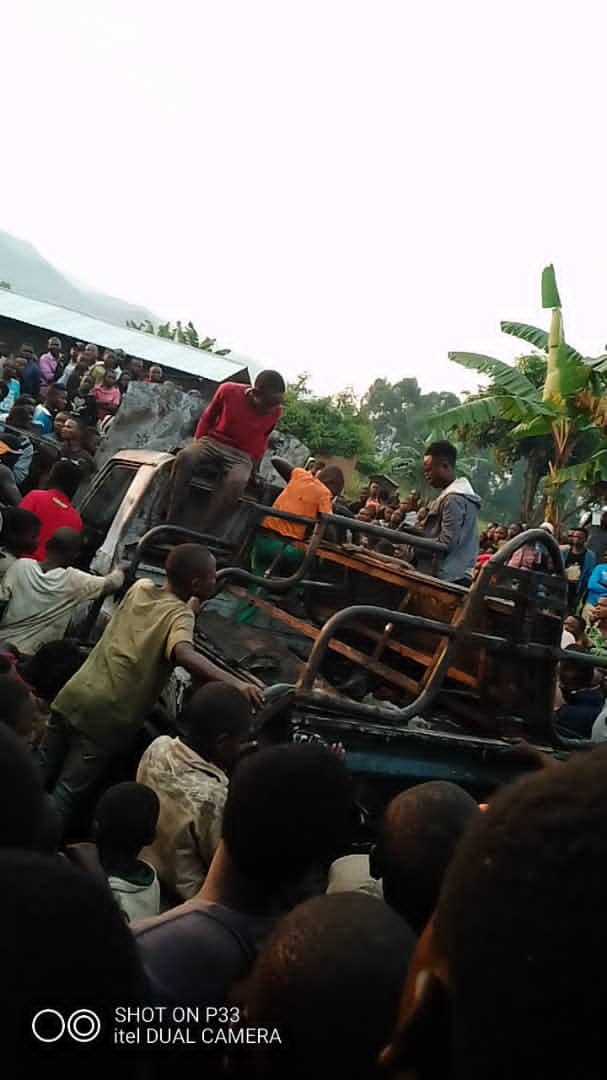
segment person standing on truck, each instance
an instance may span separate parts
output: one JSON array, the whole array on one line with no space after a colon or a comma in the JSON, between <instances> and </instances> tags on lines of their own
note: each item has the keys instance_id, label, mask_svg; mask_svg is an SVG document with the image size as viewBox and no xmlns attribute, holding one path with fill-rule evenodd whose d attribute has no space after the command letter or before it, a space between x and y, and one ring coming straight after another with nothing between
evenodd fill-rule
<instances>
[{"instance_id":1,"label":"person standing on truck","mask_svg":"<svg viewBox=\"0 0 607 1080\"><path fill-rule=\"evenodd\" d=\"M181 523L188 496L190 482L197 471L205 465L216 465L221 475L213 490L199 527L208 529L230 511L243 493L254 469L265 453L270 435L281 416L285 384L281 375L275 371L268 370L258 374L253 387L238 383L226 382L219 386L211 402L199 419L193 442L178 453L173 467L171 495L167 521Z\"/></svg>"},{"instance_id":2,"label":"person standing on truck","mask_svg":"<svg viewBox=\"0 0 607 1080\"><path fill-rule=\"evenodd\" d=\"M44 779L66 824L80 803L84 801L108 767L113 757L128 748L158 699L174 666L181 666L200 682L218 681L238 688L254 708L263 704L263 694L260 689L226 672L197 652L193 643L195 616L201 603L213 594L215 587L215 559L205 547L195 544L182 544L173 549L166 563L167 584L161 588L148 579L138 580L127 593L102 636L83 665L52 702L49 726L40 753Z\"/></svg>"},{"instance_id":3,"label":"person standing on truck","mask_svg":"<svg viewBox=\"0 0 607 1080\"><path fill-rule=\"evenodd\" d=\"M338 466L326 466L317 473L301 468L293 468L288 462L274 457L271 464L288 483L274 502L273 509L316 520L318 513L332 514L333 510L333 499L342 493L344 485L343 471ZM297 566L303 558L303 551L291 545L288 541L304 539L306 528L304 524L270 516L264 518L256 535L253 553L253 569L255 573L263 572L280 553L285 563Z\"/></svg>"},{"instance_id":4,"label":"person standing on truck","mask_svg":"<svg viewBox=\"0 0 607 1080\"><path fill-rule=\"evenodd\" d=\"M456 479L455 472L457 452L453 445L445 441L437 441L426 448L423 461L423 469L426 482L434 488L440 490L440 494L429 507L427 516L421 529L421 535L444 545L446 552L437 575L441 580L465 586L470 586L479 548L478 514L481 501L466 478ZM430 574L432 558L419 551L416 560L416 568Z\"/></svg>"}]
</instances>

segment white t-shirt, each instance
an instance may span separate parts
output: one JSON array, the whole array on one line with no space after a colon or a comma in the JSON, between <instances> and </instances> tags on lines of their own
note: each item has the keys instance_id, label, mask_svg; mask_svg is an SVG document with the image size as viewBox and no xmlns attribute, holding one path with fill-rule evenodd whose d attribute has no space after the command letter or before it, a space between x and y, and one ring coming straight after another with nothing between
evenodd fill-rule
<instances>
[{"instance_id":1,"label":"white t-shirt","mask_svg":"<svg viewBox=\"0 0 607 1080\"><path fill-rule=\"evenodd\" d=\"M0 588L0 640L12 644L21 652L31 656L43 644L63 637L74 612L79 605L100 596L106 583L106 578L94 576L74 568L57 568L44 572L40 563L31 559L17 559L7 570Z\"/></svg>"}]
</instances>

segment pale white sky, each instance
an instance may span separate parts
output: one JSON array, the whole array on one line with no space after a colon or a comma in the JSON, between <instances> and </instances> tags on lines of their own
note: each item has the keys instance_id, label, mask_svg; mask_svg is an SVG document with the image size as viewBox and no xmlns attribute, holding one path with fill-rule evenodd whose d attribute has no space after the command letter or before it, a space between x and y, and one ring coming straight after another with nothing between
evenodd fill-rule
<instances>
[{"instance_id":1,"label":"pale white sky","mask_svg":"<svg viewBox=\"0 0 607 1080\"><path fill-rule=\"evenodd\" d=\"M317 392L330 392L349 384L361 392L375 377L417 375L424 389L471 387L476 380L447 361L449 348L515 356L517 344L499 334L500 317L545 323L539 304L539 272L546 261L556 262L569 340L587 352L599 352L607 341L605 82L606 15L603 0L511 0L507 5L478 0L213 0L21 0L2 4L0 227L28 239L60 268L98 288L175 317L192 318L201 331L290 377L307 368Z\"/></svg>"}]
</instances>

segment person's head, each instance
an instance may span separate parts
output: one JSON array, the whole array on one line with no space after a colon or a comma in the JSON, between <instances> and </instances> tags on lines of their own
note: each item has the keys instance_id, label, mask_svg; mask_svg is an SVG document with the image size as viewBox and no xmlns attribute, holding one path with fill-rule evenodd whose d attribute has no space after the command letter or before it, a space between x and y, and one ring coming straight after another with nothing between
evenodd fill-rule
<instances>
[{"instance_id":1,"label":"person's head","mask_svg":"<svg viewBox=\"0 0 607 1080\"><path fill-rule=\"evenodd\" d=\"M84 349L84 355L89 365L94 364L98 359L98 349L96 345L92 343L88 343Z\"/></svg>"},{"instance_id":2,"label":"person's head","mask_svg":"<svg viewBox=\"0 0 607 1080\"><path fill-rule=\"evenodd\" d=\"M59 359L61 352L61 340L57 337L54 336L49 339L48 344L48 351L55 359Z\"/></svg>"},{"instance_id":3,"label":"person's head","mask_svg":"<svg viewBox=\"0 0 607 1080\"><path fill-rule=\"evenodd\" d=\"M127 392L131 380L131 374L127 371L123 370L120 375L118 382L118 387L122 395Z\"/></svg>"},{"instance_id":4,"label":"person's head","mask_svg":"<svg viewBox=\"0 0 607 1080\"><path fill-rule=\"evenodd\" d=\"M559 683L563 696L566 700L580 690L588 689L593 685L594 671L592 664L576 662L572 659L563 659L559 664ZM567 650L581 651L577 643L569 646Z\"/></svg>"},{"instance_id":5,"label":"person's head","mask_svg":"<svg viewBox=\"0 0 607 1080\"><path fill-rule=\"evenodd\" d=\"M29 745L32 741L34 721L36 714L36 707L34 699L26 684L12 674L0 674L0 723L11 729L20 741Z\"/></svg>"},{"instance_id":6,"label":"person's head","mask_svg":"<svg viewBox=\"0 0 607 1080\"><path fill-rule=\"evenodd\" d=\"M390 518L390 527L397 530L403 521L403 514L400 509L392 511Z\"/></svg>"},{"instance_id":7,"label":"person's head","mask_svg":"<svg viewBox=\"0 0 607 1080\"><path fill-rule=\"evenodd\" d=\"M266 748L240 761L232 776L223 821L223 840L234 865L243 876L271 894L278 893L282 888L296 885L313 867L329 863L347 850L353 821L353 799L350 777L344 765L333 752L319 745L297 743Z\"/></svg>"},{"instance_id":8,"label":"person's head","mask_svg":"<svg viewBox=\"0 0 607 1080\"><path fill-rule=\"evenodd\" d=\"M310 467L310 470L314 476L318 476L326 467L325 463L321 461L313 461Z\"/></svg>"},{"instance_id":9,"label":"person's head","mask_svg":"<svg viewBox=\"0 0 607 1080\"><path fill-rule=\"evenodd\" d=\"M83 424L79 417L67 414L62 427L61 437L63 442L71 446L81 445L83 436Z\"/></svg>"},{"instance_id":10,"label":"person's head","mask_svg":"<svg viewBox=\"0 0 607 1080\"><path fill-rule=\"evenodd\" d=\"M86 1071L94 1077L127 1075L115 1050L113 1031L117 1006L135 1007L143 1001L145 983L134 937L109 889L93 875L71 865L66 859L24 851L1 851L0 870L3 886L0 902L0 946L4 979L11 990L4 998L0 1024L3 1045L9 1061L18 1059L27 1076L46 1070L51 1056L64 1080L75 1080L83 1075L83 1064L87 1061ZM137 1051L127 1066L131 1077L140 1076ZM94 1039L93 1058L87 1056L88 1047L79 1044Z\"/></svg>"},{"instance_id":11,"label":"person's head","mask_svg":"<svg viewBox=\"0 0 607 1080\"><path fill-rule=\"evenodd\" d=\"M342 493L344 486L344 478L342 470L336 466L326 466L316 473L318 480L325 485L334 496L338 496Z\"/></svg>"},{"instance_id":12,"label":"person's head","mask_svg":"<svg viewBox=\"0 0 607 1080\"><path fill-rule=\"evenodd\" d=\"M376 1059L391 1032L396 1019L402 986L414 945L414 935L405 922L378 899L356 892L310 898L282 918L262 944L256 963L239 996L248 1027L278 1029L282 1044L252 1050L249 1076L263 1076L265 1080L300 1080L329 1074L327 1062L340 1060L337 1075L352 1080L366 1080L375 1075Z\"/></svg>"},{"instance_id":13,"label":"person's head","mask_svg":"<svg viewBox=\"0 0 607 1080\"><path fill-rule=\"evenodd\" d=\"M494 537L495 541L499 544L503 544L508 538L508 528L504 525L499 525L494 531Z\"/></svg>"},{"instance_id":14,"label":"person's head","mask_svg":"<svg viewBox=\"0 0 607 1080\"><path fill-rule=\"evenodd\" d=\"M362 507L356 516L358 520L368 523L372 523L375 518L375 514L374 510L370 507Z\"/></svg>"},{"instance_id":15,"label":"person's head","mask_svg":"<svg viewBox=\"0 0 607 1080\"><path fill-rule=\"evenodd\" d=\"M57 412L64 411L67 403L67 392L66 387L54 383L49 386L45 402L46 406L51 413L56 414Z\"/></svg>"},{"instance_id":16,"label":"person's head","mask_svg":"<svg viewBox=\"0 0 607 1080\"><path fill-rule=\"evenodd\" d=\"M64 411L60 411L54 416L53 430L55 435L60 439L62 438L63 429L68 418L68 413Z\"/></svg>"},{"instance_id":17,"label":"person's head","mask_svg":"<svg viewBox=\"0 0 607 1080\"><path fill-rule=\"evenodd\" d=\"M0 536L0 542L7 551L18 558L34 554L38 546L41 526L40 518L32 512L19 507L3 509L2 515L3 521Z\"/></svg>"},{"instance_id":18,"label":"person's head","mask_svg":"<svg viewBox=\"0 0 607 1080\"><path fill-rule=\"evenodd\" d=\"M1 723L0 728L0 848L21 848L36 851L45 812L44 791L39 770L29 750L11 728L14 724ZM9 692L13 693L12 684L22 685L12 676L2 676L11 680Z\"/></svg>"},{"instance_id":19,"label":"person's head","mask_svg":"<svg viewBox=\"0 0 607 1080\"><path fill-rule=\"evenodd\" d=\"M103 355L103 359L102 363L106 371L113 371L117 364L116 357L114 351L110 349L106 349Z\"/></svg>"},{"instance_id":20,"label":"person's head","mask_svg":"<svg viewBox=\"0 0 607 1080\"><path fill-rule=\"evenodd\" d=\"M136 357L131 357L129 361L129 369L132 381L139 381L143 378L144 370L144 366L142 360Z\"/></svg>"},{"instance_id":21,"label":"person's head","mask_svg":"<svg viewBox=\"0 0 607 1080\"><path fill-rule=\"evenodd\" d=\"M41 646L34 655L29 659L22 672L24 678L38 697L49 703L53 701L57 695L83 664L85 657L81 648L76 640L64 638L63 639L49 642Z\"/></svg>"},{"instance_id":22,"label":"person's head","mask_svg":"<svg viewBox=\"0 0 607 1080\"><path fill-rule=\"evenodd\" d=\"M153 842L158 821L160 807L158 797L152 789L140 783L125 781L117 784L106 790L99 800L94 813L94 837L99 849L102 863L105 855L118 854L136 858L142 849Z\"/></svg>"},{"instance_id":23,"label":"person's head","mask_svg":"<svg viewBox=\"0 0 607 1080\"><path fill-rule=\"evenodd\" d=\"M464 830L479 812L477 804L469 794L457 785L444 781L433 781L417 785L401 793L392 800L385 809L371 861L372 876L382 879L384 898L409 924L418 935L431 916L437 901L444 875Z\"/></svg>"},{"instance_id":24,"label":"person's head","mask_svg":"<svg viewBox=\"0 0 607 1080\"><path fill-rule=\"evenodd\" d=\"M82 479L82 474L76 463L68 460L60 459L53 467L49 476L49 489L61 491L70 501L75 494Z\"/></svg>"},{"instance_id":25,"label":"person's head","mask_svg":"<svg viewBox=\"0 0 607 1080\"><path fill-rule=\"evenodd\" d=\"M573 635L576 644L582 644L585 639L586 625L584 620L581 616L573 615L568 615L565 619L563 625L564 630Z\"/></svg>"},{"instance_id":26,"label":"person's head","mask_svg":"<svg viewBox=\"0 0 607 1080\"><path fill-rule=\"evenodd\" d=\"M249 703L236 687L214 681L196 690L185 708L182 718L186 741L190 747L204 759L214 763L229 775L232 770L250 733L251 713Z\"/></svg>"},{"instance_id":27,"label":"person's head","mask_svg":"<svg viewBox=\"0 0 607 1080\"><path fill-rule=\"evenodd\" d=\"M262 414L269 413L282 404L285 391L285 385L284 380L278 372L271 370L266 370L257 375L251 396L255 410Z\"/></svg>"},{"instance_id":28,"label":"person's head","mask_svg":"<svg viewBox=\"0 0 607 1080\"><path fill-rule=\"evenodd\" d=\"M421 506L417 511L417 524L422 525L425 521L428 516L429 511L427 507Z\"/></svg>"},{"instance_id":29,"label":"person's head","mask_svg":"<svg viewBox=\"0 0 607 1080\"><path fill-rule=\"evenodd\" d=\"M521 523L512 523L508 526L507 533L507 539L509 540L521 534L523 530Z\"/></svg>"},{"instance_id":30,"label":"person's head","mask_svg":"<svg viewBox=\"0 0 607 1080\"><path fill-rule=\"evenodd\" d=\"M149 370L148 376L151 383L161 383L163 379L163 370L161 366L157 365L152 365Z\"/></svg>"},{"instance_id":31,"label":"person's head","mask_svg":"<svg viewBox=\"0 0 607 1080\"><path fill-rule=\"evenodd\" d=\"M591 613L590 619L592 623L601 626L605 625L607 622L607 598L603 597L598 600Z\"/></svg>"},{"instance_id":32,"label":"person's head","mask_svg":"<svg viewBox=\"0 0 607 1080\"><path fill-rule=\"evenodd\" d=\"M20 346L19 353L25 357L29 360L36 361L37 357L32 345L28 343L24 343Z\"/></svg>"},{"instance_id":33,"label":"person's head","mask_svg":"<svg viewBox=\"0 0 607 1080\"><path fill-rule=\"evenodd\" d=\"M576 553L580 553L585 549L587 538L587 532L585 528L576 526L569 530L567 542L571 550Z\"/></svg>"},{"instance_id":34,"label":"person's head","mask_svg":"<svg viewBox=\"0 0 607 1080\"><path fill-rule=\"evenodd\" d=\"M13 379L17 379L17 368L15 362L11 359L5 359L2 370L2 375L5 380Z\"/></svg>"},{"instance_id":35,"label":"person's head","mask_svg":"<svg viewBox=\"0 0 607 1080\"><path fill-rule=\"evenodd\" d=\"M166 570L169 587L177 596L186 601L193 597L205 602L213 595L216 585L216 565L215 558L208 549L202 545L189 543L176 546L169 555L166 564Z\"/></svg>"},{"instance_id":36,"label":"person's head","mask_svg":"<svg viewBox=\"0 0 607 1080\"><path fill-rule=\"evenodd\" d=\"M66 568L75 564L79 558L81 547L81 534L75 530L67 527L63 527L56 530L54 534L48 539L46 546L46 561L54 567L62 567Z\"/></svg>"},{"instance_id":37,"label":"person's head","mask_svg":"<svg viewBox=\"0 0 607 1080\"><path fill-rule=\"evenodd\" d=\"M15 358L15 367L18 378L22 377L23 374L28 363L31 362L31 358L25 356L21 353L18 353Z\"/></svg>"},{"instance_id":38,"label":"person's head","mask_svg":"<svg viewBox=\"0 0 607 1080\"><path fill-rule=\"evenodd\" d=\"M369 484L368 493L368 497L374 500L378 500L380 490L377 482L374 481Z\"/></svg>"},{"instance_id":39,"label":"person's head","mask_svg":"<svg viewBox=\"0 0 607 1080\"><path fill-rule=\"evenodd\" d=\"M69 350L69 356L72 363L76 362L80 356L84 354L85 346L84 342L78 342L71 343Z\"/></svg>"},{"instance_id":40,"label":"person's head","mask_svg":"<svg viewBox=\"0 0 607 1080\"><path fill-rule=\"evenodd\" d=\"M102 384L105 388L109 389L115 386L117 381L116 375L115 371L111 368L106 368L103 375Z\"/></svg>"},{"instance_id":41,"label":"person's head","mask_svg":"<svg viewBox=\"0 0 607 1080\"><path fill-rule=\"evenodd\" d=\"M510 1080L514 1077L599 1080L604 1074L603 1002L597 979L607 954L607 928L602 916L607 904L607 750L600 748L574 756L567 764L540 771L502 788L464 837L447 872L433 923L419 942L410 966L396 1034L384 1059L387 1078L434 1076L472 1080ZM440 1049L447 1057L441 1064L436 1055Z\"/></svg>"},{"instance_id":42,"label":"person's head","mask_svg":"<svg viewBox=\"0 0 607 1080\"><path fill-rule=\"evenodd\" d=\"M95 384L93 376L87 373L82 376L79 386L79 393L83 396L88 395L92 390Z\"/></svg>"},{"instance_id":43,"label":"person's head","mask_svg":"<svg viewBox=\"0 0 607 1080\"><path fill-rule=\"evenodd\" d=\"M410 512L411 512L413 504L410 497L401 500L399 505L400 511L403 516Z\"/></svg>"},{"instance_id":44,"label":"person's head","mask_svg":"<svg viewBox=\"0 0 607 1080\"><path fill-rule=\"evenodd\" d=\"M446 441L438 441L431 444L426 448L423 461L423 471L426 482L431 486L437 489L442 489L450 485L455 478L455 469L457 457L456 448L450 443Z\"/></svg>"},{"instance_id":45,"label":"person's head","mask_svg":"<svg viewBox=\"0 0 607 1080\"><path fill-rule=\"evenodd\" d=\"M30 404L21 404L15 403L7 416L7 424L12 427L26 431L30 430L32 423L34 414L35 406Z\"/></svg>"}]
</instances>

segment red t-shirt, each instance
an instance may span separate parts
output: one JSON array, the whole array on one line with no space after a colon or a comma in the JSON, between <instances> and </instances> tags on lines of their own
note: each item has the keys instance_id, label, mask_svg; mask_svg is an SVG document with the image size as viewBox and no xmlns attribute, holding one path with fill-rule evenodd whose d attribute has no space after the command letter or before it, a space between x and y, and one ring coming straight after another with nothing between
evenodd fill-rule
<instances>
[{"instance_id":1,"label":"red t-shirt","mask_svg":"<svg viewBox=\"0 0 607 1080\"><path fill-rule=\"evenodd\" d=\"M251 388L246 385L228 382L219 386L210 404L200 417L195 433L197 439L205 435L245 452L257 461L261 460L267 447L268 438L281 416L282 408L278 406L268 413L260 414L250 405L248 393Z\"/></svg>"},{"instance_id":2,"label":"red t-shirt","mask_svg":"<svg viewBox=\"0 0 607 1080\"><path fill-rule=\"evenodd\" d=\"M98 420L103 420L110 414L105 406L107 405L114 406L119 406L121 401L121 395L117 386L109 387L98 386L93 387L92 394L96 401L97 405L97 416Z\"/></svg>"},{"instance_id":3,"label":"red t-shirt","mask_svg":"<svg viewBox=\"0 0 607 1080\"><path fill-rule=\"evenodd\" d=\"M41 527L39 544L33 558L41 562L46 559L46 545L49 538L61 527L68 527L80 532L84 529L81 517L71 505L68 498L61 491L53 490L34 490L30 492L22 499L20 506L36 515L41 520Z\"/></svg>"}]
</instances>

